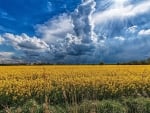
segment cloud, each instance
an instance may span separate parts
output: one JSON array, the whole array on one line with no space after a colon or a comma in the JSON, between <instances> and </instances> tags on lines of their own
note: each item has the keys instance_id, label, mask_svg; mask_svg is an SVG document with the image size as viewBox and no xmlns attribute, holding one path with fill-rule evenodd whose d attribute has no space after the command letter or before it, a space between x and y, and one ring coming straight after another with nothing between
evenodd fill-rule
<instances>
[{"instance_id":1,"label":"cloud","mask_svg":"<svg viewBox=\"0 0 150 113\"><path fill-rule=\"evenodd\" d=\"M3 36L7 42L9 44L15 48L17 49L30 50L47 50L49 49L49 45L45 43L45 42L40 39L36 37L29 37L28 35L24 34L23 34L19 36L20 35L16 35L9 33L5 33Z\"/></svg>"},{"instance_id":2,"label":"cloud","mask_svg":"<svg viewBox=\"0 0 150 113\"><path fill-rule=\"evenodd\" d=\"M48 12L52 12L53 8L52 7L52 3L49 1L48 0L47 7Z\"/></svg>"},{"instance_id":3,"label":"cloud","mask_svg":"<svg viewBox=\"0 0 150 113\"><path fill-rule=\"evenodd\" d=\"M71 21L71 17L70 16L66 14L63 14L59 16L52 19L45 23L41 25L37 25L36 28L35 26L37 34L40 38L41 36L43 40L50 44L51 43L58 43L56 42L64 38L65 36L66 38L67 33L73 33L73 26Z\"/></svg>"},{"instance_id":4,"label":"cloud","mask_svg":"<svg viewBox=\"0 0 150 113\"><path fill-rule=\"evenodd\" d=\"M124 41L126 39L122 36L117 36L119 37L115 37L113 38L120 41Z\"/></svg>"},{"instance_id":5,"label":"cloud","mask_svg":"<svg viewBox=\"0 0 150 113\"><path fill-rule=\"evenodd\" d=\"M116 7L122 7L127 3L128 3L129 0L113 0L115 8Z\"/></svg>"},{"instance_id":6,"label":"cloud","mask_svg":"<svg viewBox=\"0 0 150 113\"><path fill-rule=\"evenodd\" d=\"M131 33L135 33L137 30L138 26L135 25L130 27L127 29L127 32Z\"/></svg>"},{"instance_id":7,"label":"cloud","mask_svg":"<svg viewBox=\"0 0 150 113\"><path fill-rule=\"evenodd\" d=\"M1 34L0 36L0 45L3 44L4 40L5 42L4 38L2 38Z\"/></svg>"},{"instance_id":8,"label":"cloud","mask_svg":"<svg viewBox=\"0 0 150 113\"><path fill-rule=\"evenodd\" d=\"M66 50L65 57L67 57L67 59L70 55L70 57L74 57L76 56L81 62L85 62L85 60L81 58L83 57L81 56L86 56L94 54L94 52L96 45L93 44L96 42L96 35L94 31L94 25L92 19L92 14L93 14L95 10L96 2L93 0L84 0L86 1L82 1L82 2L72 14L71 16L73 28L73 32L72 33L68 33L66 37L64 42L61 42L65 45L64 48L65 52ZM71 60L70 62L72 62ZM64 59L65 61L65 58Z\"/></svg>"},{"instance_id":9,"label":"cloud","mask_svg":"<svg viewBox=\"0 0 150 113\"><path fill-rule=\"evenodd\" d=\"M82 4L78 6L78 7L74 12L72 15L72 18L74 27L75 35L79 38L81 38L82 42L85 43L91 43L95 38L96 34L94 32L94 25L92 19L92 14L93 14L95 10L96 2L93 0L84 0Z\"/></svg>"},{"instance_id":10,"label":"cloud","mask_svg":"<svg viewBox=\"0 0 150 113\"><path fill-rule=\"evenodd\" d=\"M134 17L141 14L148 13L149 10L150 12L150 1L146 0L148 1L145 1L136 5L130 4L125 6L119 7L114 7L114 6L102 12L98 12L93 15L93 20L95 24L102 24L104 22L115 19L119 18L122 19L132 17Z\"/></svg>"},{"instance_id":11,"label":"cloud","mask_svg":"<svg viewBox=\"0 0 150 113\"><path fill-rule=\"evenodd\" d=\"M139 31L138 35L141 36L150 36L150 29L146 29L148 30L143 30Z\"/></svg>"},{"instance_id":12,"label":"cloud","mask_svg":"<svg viewBox=\"0 0 150 113\"><path fill-rule=\"evenodd\" d=\"M70 15L66 14L63 14L50 20L44 24L42 25L36 25L37 33L45 42L49 44L50 48L50 52L51 58L54 58L55 62L60 62L60 61L64 62L68 62L72 63L72 60L70 61L65 58L72 59L67 57L73 57L78 56L78 59L82 59L82 62L84 62L82 58L81 57L81 56L92 55L94 51L95 47L94 42L95 44L96 39L96 35L94 32L94 25L91 18L92 15L95 10L95 8L96 2L93 0L88 0L84 1L76 8L74 12L73 11Z\"/></svg>"},{"instance_id":13,"label":"cloud","mask_svg":"<svg viewBox=\"0 0 150 113\"><path fill-rule=\"evenodd\" d=\"M97 63L101 61L112 63L122 61L126 61L145 58L145 56L150 55L149 51L150 45L149 47L150 39L148 38L140 38L138 37L149 36L149 21L148 16L149 18L150 2L147 0L133 3L132 0L106 0L102 1L96 0L82 0L82 3L78 5L74 11L60 14L51 18L46 22L35 26L35 36L30 36L26 34L17 35L10 33L4 33L0 39L0 43L2 43L11 46L16 51L7 58L12 59L15 61L29 62L60 63ZM53 3L48 5L53 5Z\"/></svg>"},{"instance_id":14,"label":"cloud","mask_svg":"<svg viewBox=\"0 0 150 113\"><path fill-rule=\"evenodd\" d=\"M15 59L15 62L12 58L12 56L15 54L12 52L0 52L0 64L5 63L5 64L8 63L12 63L17 62Z\"/></svg>"},{"instance_id":15,"label":"cloud","mask_svg":"<svg viewBox=\"0 0 150 113\"><path fill-rule=\"evenodd\" d=\"M79 44L81 41L76 38L70 36L73 36L70 34L69 36L69 33L73 33L73 27L71 23L71 17L70 17L66 14L64 14L42 25L38 25L36 26L37 30L36 31L38 35L41 38L39 38L36 36L31 37L24 33L20 35L16 35L11 33L5 33L2 35L2 39L5 39L5 45L8 45L14 48L16 52L16 54L15 52L16 57L13 56L14 60L15 61L22 59L23 59L23 62L43 62L48 63L46 62L54 63L59 62L64 59L64 57L68 55L70 53L71 55L71 52L69 52L69 47L70 49L71 44ZM72 30L70 30L70 27L72 27ZM19 51L19 55L17 54ZM67 51L68 49L68 53Z\"/></svg>"},{"instance_id":16,"label":"cloud","mask_svg":"<svg viewBox=\"0 0 150 113\"><path fill-rule=\"evenodd\" d=\"M0 18L5 19L11 21L15 21L16 19L10 16L7 12L3 11L0 9Z\"/></svg>"},{"instance_id":17,"label":"cloud","mask_svg":"<svg viewBox=\"0 0 150 113\"><path fill-rule=\"evenodd\" d=\"M39 62L39 63L41 62L46 63L50 61L53 56L50 56L50 47L46 42L39 38L35 37L36 36L31 37L25 34L17 35L15 35L10 33L6 33L2 35L2 38L6 39L5 40L5 45L13 47L14 51L12 54L8 54L9 56L2 60L5 61L6 59L6 63L8 63L7 61L11 62L12 60L12 63L28 63L37 62L35 63ZM1 57L3 57L2 54Z\"/></svg>"},{"instance_id":18,"label":"cloud","mask_svg":"<svg viewBox=\"0 0 150 113\"><path fill-rule=\"evenodd\" d=\"M123 41L119 40L114 39L116 38L110 39L106 39L104 42L103 46L100 47L102 48L98 48L97 51L98 52L100 53L99 57L100 57L102 61L110 63L111 61L111 63L122 62L126 62L134 60L140 60L148 58L150 55L149 49L150 47L149 42L150 44L150 39L148 38L135 38L131 40L132 39L128 39L124 37L126 40ZM97 55L96 58L98 57Z\"/></svg>"},{"instance_id":19,"label":"cloud","mask_svg":"<svg viewBox=\"0 0 150 113\"><path fill-rule=\"evenodd\" d=\"M93 0L88 0L79 5L73 13L70 14L72 15L63 14L57 17L55 17L47 22L41 25L37 25L36 28L37 35L40 35L38 36L44 38L42 39L49 43L55 43L60 40L64 40L64 38L68 35L66 34L71 34L76 36L82 40L84 43L84 41L86 42L94 40L95 36L94 29L94 25L92 21L91 17L95 9L96 2Z\"/></svg>"},{"instance_id":20,"label":"cloud","mask_svg":"<svg viewBox=\"0 0 150 113\"><path fill-rule=\"evenodd\" d=\"M10 57L15 53L11 52L0 52L0 57L4 56L9 57Z\"/></svg>"},{"instance_id":21,"label":"cloud","mask_svg":"<svg viewBox=\"0 0 150 113\"><path fill-rule=\"evenodd\" d=\"M14 53L12 52L0 52L0 57L2 62L4 59L11 59L11 58Z\"/></svg>"}]
</instances>

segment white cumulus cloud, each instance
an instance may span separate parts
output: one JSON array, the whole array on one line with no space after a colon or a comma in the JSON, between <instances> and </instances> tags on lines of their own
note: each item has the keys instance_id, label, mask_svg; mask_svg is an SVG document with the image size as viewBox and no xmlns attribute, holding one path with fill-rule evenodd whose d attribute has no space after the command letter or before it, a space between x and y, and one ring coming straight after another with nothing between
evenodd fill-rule
<instances>
[{"instance_id":1,"label":"white cumulus cloud","mask_svg":"<svg viewBox=\"0 0 150 113\"><path fill-rule=\"evenodd\" d=\"M141 36L150 36L150 29L146 29L148 30L142 30L138 32L140 33L137 33Z\"/></svg>"},{"instance_id":2,"label":"white cumulus cloud","mask_svg":"<svg viewBox=\"0 0 150 113\"><path fill-rule=\"evenodd\" d=\"M28 50L47 50L49 49L49 45L45 42L38 38L34 36L35 37L29 37L28 35L24 34L20 35L16 35L9 33L5 33L3 36L8 44L9 44L15 48L19 49Z\"/></svg>"},{"instance_id":3,"label":"white cumulus cloud","mask_svg":"<svg viewBox=\"0 0 150 113\"><path fill-rule=\"evenodd\" d=\"M52 19L45 23L41 25L37 25L36 27L37 31L36 29L37 35L41 36L39 37L42 37L43 40L50 44L51 43L58 43L56 42L64 38L65 36L66 38L67 33L72 33L73 31L73 25L71 19L71 17L66 14L63 14L59 16Z\"/></svg>"}]
</instances>

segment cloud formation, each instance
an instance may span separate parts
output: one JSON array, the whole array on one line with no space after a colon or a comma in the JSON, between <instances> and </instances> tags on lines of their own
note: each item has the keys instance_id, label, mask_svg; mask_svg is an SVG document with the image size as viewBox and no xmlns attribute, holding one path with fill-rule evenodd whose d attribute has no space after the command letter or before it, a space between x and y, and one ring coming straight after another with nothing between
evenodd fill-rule
<instances>
[{"instance_id":1,"label":"cloud formation","mask_svg":"<svg viewBox=\"0 0 150 113\"><path fill-rule=\"evenodd\" d=\"M56 42L64 38L65 38L67 33L73 33L73 25L71 20L71 16L66 14L62 14L62 15L53 18L47 22L43 24L38 25L37 24L35 28L36 28L37 35L40 37L42 37L42 39L50 44L51 43L58 43Z\"/></svg>"},{"instance_id":2,"label":"cloud formation","mask_svg":"<svg viewBox=\"0 0 150 113\"><path fill-rule=\"evenodd\" d=\"M138 26L135 25L130 27L127 29L127 32L131 33L135 33L137 30Z\"/></svg>"},{"instance_id":3,"label":"cloud formation","mask_svg":"<svg viewBox=\"0 0 150 113\"><path fill-rule=\"evenodd\" d=\"M16 51L12 52L1 52L1 57L7 56L6 57L2 59L2 63L3 62L6 60L8 61L5 63L11 63L12 60L12 63L33 63L31 62L41 63L41 62L45 63L49 62L50 58L51 60L50 51L50 45L49 45L44 41L34 36L35 37L29 37L28 35L24 34L24 33L20 35L15 35L10 33L6 33L2 35L2 38L5 39L5 42L3 42L3 45L11 46Z\"/></svg>"},{"instance_id":4,"label":"cloud formation","mask_svg":"<svg viewBox=\"0 0 150 113\"><path fill-rule=\"evenodd\" d=\"M126 2L130 2L127 0L123 0L121 3L119 0L115 0L115 4L111 7L108 9L102 12L99 12L95 13L93 18L96 25L97 24L101 24L106 21L109 21L113 19L121 19L128 18L140 15L144 13L149 13L150 9L150 2L149 0L145 0L144 2L134 5L136 4L132 5L134 4L129 4L124 6L123 4Z\"/></svg>"},{"instance_id":5,"label":"cloud formation","mask_svg":"<svg viewBox=\"0 0 150 113\"><path fill-rule=\"evenodd\" d=\"M76 9L72 15L72 18L74 27L75 35L79 38L80 38L83 43L91 43L96 37L95 38L96 34L94 32L94 25L92 19L92 14L93 14L95 10L96 2L93 0L84 0L81 5L79 5L77 9Z\"/></svg>"},{"instance_id":6,"label":"cloud formation","mask_svg":"<svg viewBox=\"0 0 150 113\"><path fill-rule=\"evenodd\" d=\"M150 36L150 29L146 29L148 30L142 30L138 32L140 33L137 33L141 36Z\"/></svg>"},{"instance_id":7,"label":"cloud formation","mask_svg":"<svg viewBox=\"0 0 150 113\"><path fill-rule=\"evenodd\" d=\"M0 63L5 63L3 64L8 63L12 63L17 62L17 60L13 61L12 57L14 53L12 52L0 52Z\"/></svg>"},{"instance_id":8,"label":"cloud formation","mask_svg":"<svg viewBox=\"0 0 150 113\"><path fill-rule=\"evenodd\" d=\"M23 34L19 36L20 35L15 35L8 33L6 33L2 36L4 37L6 42L12 46L17 49L30 50L43 50L47 49L47 50L49 49L49 45L48 45L43 41L36 37L30 37L27 35L23 33Z\"/></svg>"},{"instance_id":9,"label":"cloud formation","mask_svg":"<svg viewBox=\"0 0 150 113\"><path fill-rule=\"evenodd\" d=\"M27 35L29 33L24 33L20 35L16 35L12 33L5 33L0 36L0 45L4 45L12 47L15 50L10 54L5 56L11 61L21 62L28 62L63 63L98 63L101 61L112 63L132 60L139 59L143 59L150 56L149 48L150 38L142 38L150 36L150 17L149 13L150 9L150 0L145 0L136 2L132 0L105 0L101 1L97 0L84 0L77 6L76 6L75 10L67 13L62 13L51 18L46 22L34 26L36 32L35 36L31 36ZM48 3L50 12L52 11L52 7L53 3ZM4 53L0 53L2 59L2 54Z\"/></svg>"},{"instance_id":10,"label":"cloud formation","mask_svg":"<svg viewBox=\"0 0 150 113\"><path fill-rule=\"evenodd\" d=\"M4 38L2 38L1 34L0 37L0 43L1 45L4 41Z\"/></svg>"},{"instance_id":11,"label":"cloud formation","mask_svg":"<svg viewBox=\"0 0 150 113\"><path fill-rule=\"evenodd\" d=\"M69 62L70 57L86 55L88 54L92 55L95 47L94 44L94 43L96 40L96 35L94 32L94 25L92 21L92 14L94 13L96 2L93 0L85 0L87 1L83 1L71 15L69 15L63 14L56 18L54 18L48 22L42 25L37 25L37 31L38 35L42 37L43 40L47 42L50 46L51 51L50 52L56 62L59 61L64 62L68 62L72 63L71 59ZM85 62L83 58L80 62Z\"/></svg>"}]
</instances>

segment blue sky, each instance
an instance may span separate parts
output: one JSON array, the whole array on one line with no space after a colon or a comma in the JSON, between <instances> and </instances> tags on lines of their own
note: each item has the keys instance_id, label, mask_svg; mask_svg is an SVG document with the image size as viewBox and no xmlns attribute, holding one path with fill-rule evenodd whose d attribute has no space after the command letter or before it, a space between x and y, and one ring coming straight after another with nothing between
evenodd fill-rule
<instances>
[{"instance_id":1,"label":"blue sky","mask_svg":"<svg viewBox=\"0 0 150 113\"><path fill-rule=\"evenodd\" d=\"M0 0L0 63L13 63L24 62L28 63L32 62L67 63L97 63L103 61L108 63L123 62L134 60L139 60L144 59L150 57L150 0L83 0Z\"/></svg>"}]
</instances>

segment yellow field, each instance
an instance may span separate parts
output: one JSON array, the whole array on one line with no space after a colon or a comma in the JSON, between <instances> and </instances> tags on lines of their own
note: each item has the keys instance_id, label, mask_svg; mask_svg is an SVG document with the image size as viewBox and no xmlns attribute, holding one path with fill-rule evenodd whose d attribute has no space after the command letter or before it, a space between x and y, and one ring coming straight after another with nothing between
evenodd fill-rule
<instances>
[{"instance_id":1,"label":"yellow field","mask_svg":"<svg viewBox=\"0 0 150 113\"><path fill-rule=\"evenodd\" d=\"M100 99L109 99L121 97L138 96L150 97L150 66L115 66L112 65L108 66L12 66L0 67L0 103L3 104L17 102L22 102L28 99L34 98L39 101L44 101L45 97L50 101L54 103L67 102L81 101L85 99L93 99L91 100Z\"/></svg>"}]
</instances>

